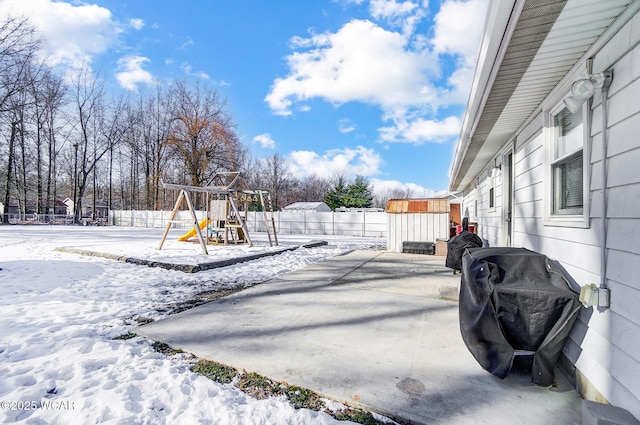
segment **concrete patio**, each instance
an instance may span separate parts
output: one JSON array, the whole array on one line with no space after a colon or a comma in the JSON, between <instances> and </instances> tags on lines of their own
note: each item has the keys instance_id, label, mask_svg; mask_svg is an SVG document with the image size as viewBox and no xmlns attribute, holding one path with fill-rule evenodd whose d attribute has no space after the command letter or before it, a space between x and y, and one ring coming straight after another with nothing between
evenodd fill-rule
<instances>
[{"instance_id":1,"label":"concrete patio","mask_svg":"<svg viewBox=\"0 0 640 425\"><path fill-rule=\"evenodd\" d=\"M459 332L456 296L460 278L444 267L444 257L404 254L379 251L357 251L334 258L221 299L140 327L139 334L205 358L314 390L330 398L374 411L404 423L468 425L490 423L496 425L581 424L581 399L562 374L556 370L557 386L542 388L531 384L528 373L515 371L505 380L496 379L479 366L465 347Z\"/></svg>"}]
</instances>

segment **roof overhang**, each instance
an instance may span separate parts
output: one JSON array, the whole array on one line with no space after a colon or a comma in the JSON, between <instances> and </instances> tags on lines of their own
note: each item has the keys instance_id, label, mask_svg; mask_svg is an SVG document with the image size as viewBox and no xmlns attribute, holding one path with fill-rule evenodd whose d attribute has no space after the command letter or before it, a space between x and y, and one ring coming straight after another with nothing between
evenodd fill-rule
<instances>
[{"instance_id":1,"label":"roof overhang","mask_svg":"<svg viewBox=\"0 0 640 425\"><path fill-rule=\"evenodd\" d=\"M451 168L449 189L455 191L463 190L470 185L496 155L539 110L542 102L575 68L581 66L596 47L612 36L618 28L636 12L640 2L628 0L492 0L489 10L469 99Z\"/></svg>"}]
</instances>

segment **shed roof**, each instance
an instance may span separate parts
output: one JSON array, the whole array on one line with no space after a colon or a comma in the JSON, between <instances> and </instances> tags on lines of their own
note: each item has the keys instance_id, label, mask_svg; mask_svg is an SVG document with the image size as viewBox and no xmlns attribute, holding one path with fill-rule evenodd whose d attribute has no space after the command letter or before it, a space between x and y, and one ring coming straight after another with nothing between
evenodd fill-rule
<instances>
[{"instance_id":1,"label":"shed roof","mask_svg":"<svg viewBox=\"0 0 640 425\"><path fill-rule=\"evenodd\" d=\"M315 210L319 207L325 209L330 210L329 206L323 202L295 202L284 207L283 210Z\"/></svg>"},{"instance_id":2,"label":"shed roof","mask_svg":"<svg viewBox=\"0 0 640 425\"><path fill-rule=\"evenodd\" d=\"M426 199L392 199L387 202L386 208L386 212L392 214L419 213L448 213L450 210L450 201L446 198L428 198Z\"/></svg>"}]
</instances>

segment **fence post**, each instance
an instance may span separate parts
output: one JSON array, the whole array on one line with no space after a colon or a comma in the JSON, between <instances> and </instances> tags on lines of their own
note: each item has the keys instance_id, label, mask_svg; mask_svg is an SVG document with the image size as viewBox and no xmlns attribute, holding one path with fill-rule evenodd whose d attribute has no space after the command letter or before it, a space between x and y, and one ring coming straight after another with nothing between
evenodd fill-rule
<instances>
[{"instance_id":1,"label":"fence post","mask_svg":"<svg viewBox=\"0 0 640 425\"><path fill-rule=\"evenodd\" d=\"M366 213L367 212L363 211L362 220L363 223L362 228L362 235L360 236L364 237L366 233Z\"/></svg>"},{"instance_id":2,"label":"fence post","mask_svg":"<svg viewBox=\"0 0 640 425\"><path fill-rule=\"evenodd\" d=\"M335 235L335 211L332 211L332 216L331 214L332 220L332 227L331 229L332 235Z\"/></svg>"}]
</instances>

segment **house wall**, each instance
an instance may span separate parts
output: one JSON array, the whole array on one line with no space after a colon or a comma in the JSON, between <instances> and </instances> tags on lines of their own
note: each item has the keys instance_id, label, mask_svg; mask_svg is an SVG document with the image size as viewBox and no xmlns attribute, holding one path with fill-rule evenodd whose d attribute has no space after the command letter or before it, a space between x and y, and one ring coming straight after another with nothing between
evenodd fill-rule
<instances>
[{"instance_id":1,"label":"house wall","mask_svg":"<svg viewBox=\"0 0 640 425\"><path fill-rule=\"evenodd\" d=\"M463 201L462 217L468 217L470 222L475 222L477 226L476 232L483 241L485 246L498 246L502 245L502 224L503 206L502 173L493 179L490 174L490 168L487 168L479 177L476 185L465 190L465 195ZM494 208L490 208L489 197L491 187L493 187L495 195ZM491 162L492 167L495 162Z\"/></svg>"},{"instance_id":2,"label":"house wall","mask_svg":"<svg viewBox=\"0 0 640 425\"><path fill-rule=\"evenodd\" d=\"M590 169L585 171L589 176L589 224L587 228L552 226L545 224L545 146L542 114L537 115L516 136L514 154L513 226L512 245L540 252L559 262L579 285L600 282L601 260L601 246L606 245L607 283L611 291L610 308L602 311L593 308L583 309L563 352L570 364L575 366L578 386L587 398L604 400L629 410L636 418L640 418L640 263L640 78L640 15L636 15L594 57L593 68L596 73L613 67L614 77L608 100L607 205L606 225L608 230L605 242L601 232L602 216L602 100L599 92L593 97L590 136ZM466 189L463 210L479 223L479 234L490 246L500 245L502 240L500 218L504 198L496 197L496 210L490 212L487 204L489 176L485 173L480 175L477 186ZM474 205L477 200L478 211L474 213Z\"/></svg>"}]
</instances>

